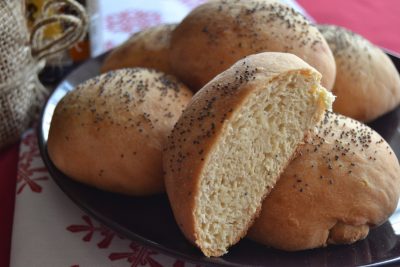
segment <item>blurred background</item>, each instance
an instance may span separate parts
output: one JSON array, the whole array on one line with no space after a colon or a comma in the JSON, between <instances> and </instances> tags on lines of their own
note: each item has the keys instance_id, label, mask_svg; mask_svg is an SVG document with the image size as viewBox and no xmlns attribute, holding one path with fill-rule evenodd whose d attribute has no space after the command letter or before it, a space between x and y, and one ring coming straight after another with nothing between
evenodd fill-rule
<instances>
[{"instance_id":1,"label":"blurred background","mask_svg":"<svg viewBox=\"0 0 400 267\"><path fill-rule=\"evenodd\" d=\"M74 60L82 60L90 56L95 57L122 43L132 34L144 28L156 25L162 22L169 23L178 22L192 9L206 0L120 0L116 1L104 0L78 0L81 4L85 6L90 17L90 25L88 38L82 42L70 52ZM334 24L346 27L363 36L380 46L393 51L398 51L400 46L400 39L397 27L398 23L399 1L395 0L370 1L366 0L282 0L295 8L311 20L320 23ZM27 0L27 15L31 24L38 15L39 9L46 0ZM53 27L53 33L57 32L57 27ZM47 34L52 34L50 29Z\"/></svg>"}]
</instances>

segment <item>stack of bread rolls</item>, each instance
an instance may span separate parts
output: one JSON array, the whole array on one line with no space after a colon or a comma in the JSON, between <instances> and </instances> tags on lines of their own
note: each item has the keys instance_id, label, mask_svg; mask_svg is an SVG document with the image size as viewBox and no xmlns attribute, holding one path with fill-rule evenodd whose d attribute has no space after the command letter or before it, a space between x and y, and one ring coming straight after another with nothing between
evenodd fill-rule
<instances>
[{"instance_id":1,"label":"stack of bread rolls","mask_svg":"<svg viewBox=\"0 0 400 267\"><path fill-rule=\"evenodd\" d=\"M359 120L370 121L395 108L400 102L400 78L392 63L382 51L361 37L344 30L326 26L316 27L291 8L275 0L212 0L195 9L178 25L162 25L144 30L110 53L103 62L102 75L88 80L63 98L57 106L51 124L48 141L48 152L54 164L71 178L104 190L137 196L149 195L166 191L177 223L185 236L207 256L220 256L246 235L263 244L285 250L302 250L334 244L349 244L366 237L370 228L382 224L395 209L400 193L400 166L391 148L375 131L352 119L329 112L335 97L328 91L338 95L333 110Z\"/></svg>"}]
</instances>

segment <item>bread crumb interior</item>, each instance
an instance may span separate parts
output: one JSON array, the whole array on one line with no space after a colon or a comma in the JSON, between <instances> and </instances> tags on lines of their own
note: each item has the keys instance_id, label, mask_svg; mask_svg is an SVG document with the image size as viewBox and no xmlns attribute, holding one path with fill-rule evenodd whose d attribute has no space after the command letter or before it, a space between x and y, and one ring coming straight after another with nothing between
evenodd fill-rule
<instances>
[{"instance_id":1,"label":"bread crumb interior","mask_svg":"<svg viewBox=\"0 0 400 267\"><path fill-rule=\"evenodd\" d=\"M265 90L260 90L247 98L240 109L235 111L230 120L225 123L220 138L207 159L205 167L200 177L200 191L196 198L195 213L195 228L198 229L197 243L205 254L210 254L206 251L218 251L221 256L227 252L226 248L236 242L238 238L244 236L247 229L259 209L267 188L270 190L274 185L277 178L294 153L297 146L304 138L304 133L312 128L323 112L326 99L325 89L319 86L318 77L293 72L274 79Z\"/></svg>"}]
</instances>

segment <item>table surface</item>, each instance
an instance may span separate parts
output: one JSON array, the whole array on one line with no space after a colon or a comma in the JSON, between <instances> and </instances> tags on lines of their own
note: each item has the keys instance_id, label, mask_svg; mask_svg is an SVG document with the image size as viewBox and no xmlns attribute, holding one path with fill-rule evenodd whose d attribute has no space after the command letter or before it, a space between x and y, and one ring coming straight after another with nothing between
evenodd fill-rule
<instances>
[{"instance_id":1,"label":"table surface","mask_svg":"<svg viewBox=\"0 0 400 267\"><path fill-rule=\"evenodd\" d=\"M319 23L337 24L348 28L364 36L374 43L389 50L400 53L400 36L398 33L398 25L400 25L400 1L396 0L385 0L381 1L371 0L321 0L317 1L313 0L297 0L308 12ZM15 187L17 176L18 148L20 144L16 143L0 151L0 197L1 195L0 207L0 266L9 266L9 261L11 237L15 195Z\"/></svg>"}]
</instances>

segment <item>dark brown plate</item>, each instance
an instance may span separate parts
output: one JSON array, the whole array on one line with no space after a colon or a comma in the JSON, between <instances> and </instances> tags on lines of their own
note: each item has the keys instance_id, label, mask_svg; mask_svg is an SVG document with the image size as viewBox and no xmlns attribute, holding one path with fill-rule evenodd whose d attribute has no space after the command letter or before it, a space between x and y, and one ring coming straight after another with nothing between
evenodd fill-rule
<instances>
[{"instance_id":1,"label":"dark brown plate","mask_svg":"<svg viewBox=\"0 0 400 267\"><path fill-rule=\"evenodd\" d=\"M81 82L98 74L102 58L97 58L88 61L72 72L56 89L49 99L43 111L38 131L39 144L42 157L52 177L64 192L79 206L84 210L112 229L131 239L158 251L195 263L205 265L236 266L360 266L375 266L400 261L400 206L386 223L370 232L369 236L364 240L351 245L330 247L299 252L286 252L268 248L246 239L231 248L228 254L219 258L206 258L202 253L187 242L175 223L166 195L160 195L146 198L128 197L101 191L73 181L57 170L48 157L46 146L49 127L53 112L56 105L63 96ZM399 158L400 155L400 134L398 129L400 116L400 107L370 124L372 127L380 133L390 144ZM400 59L391 55L392 60L400 72Z\"/></svg>"}]
</instances>

